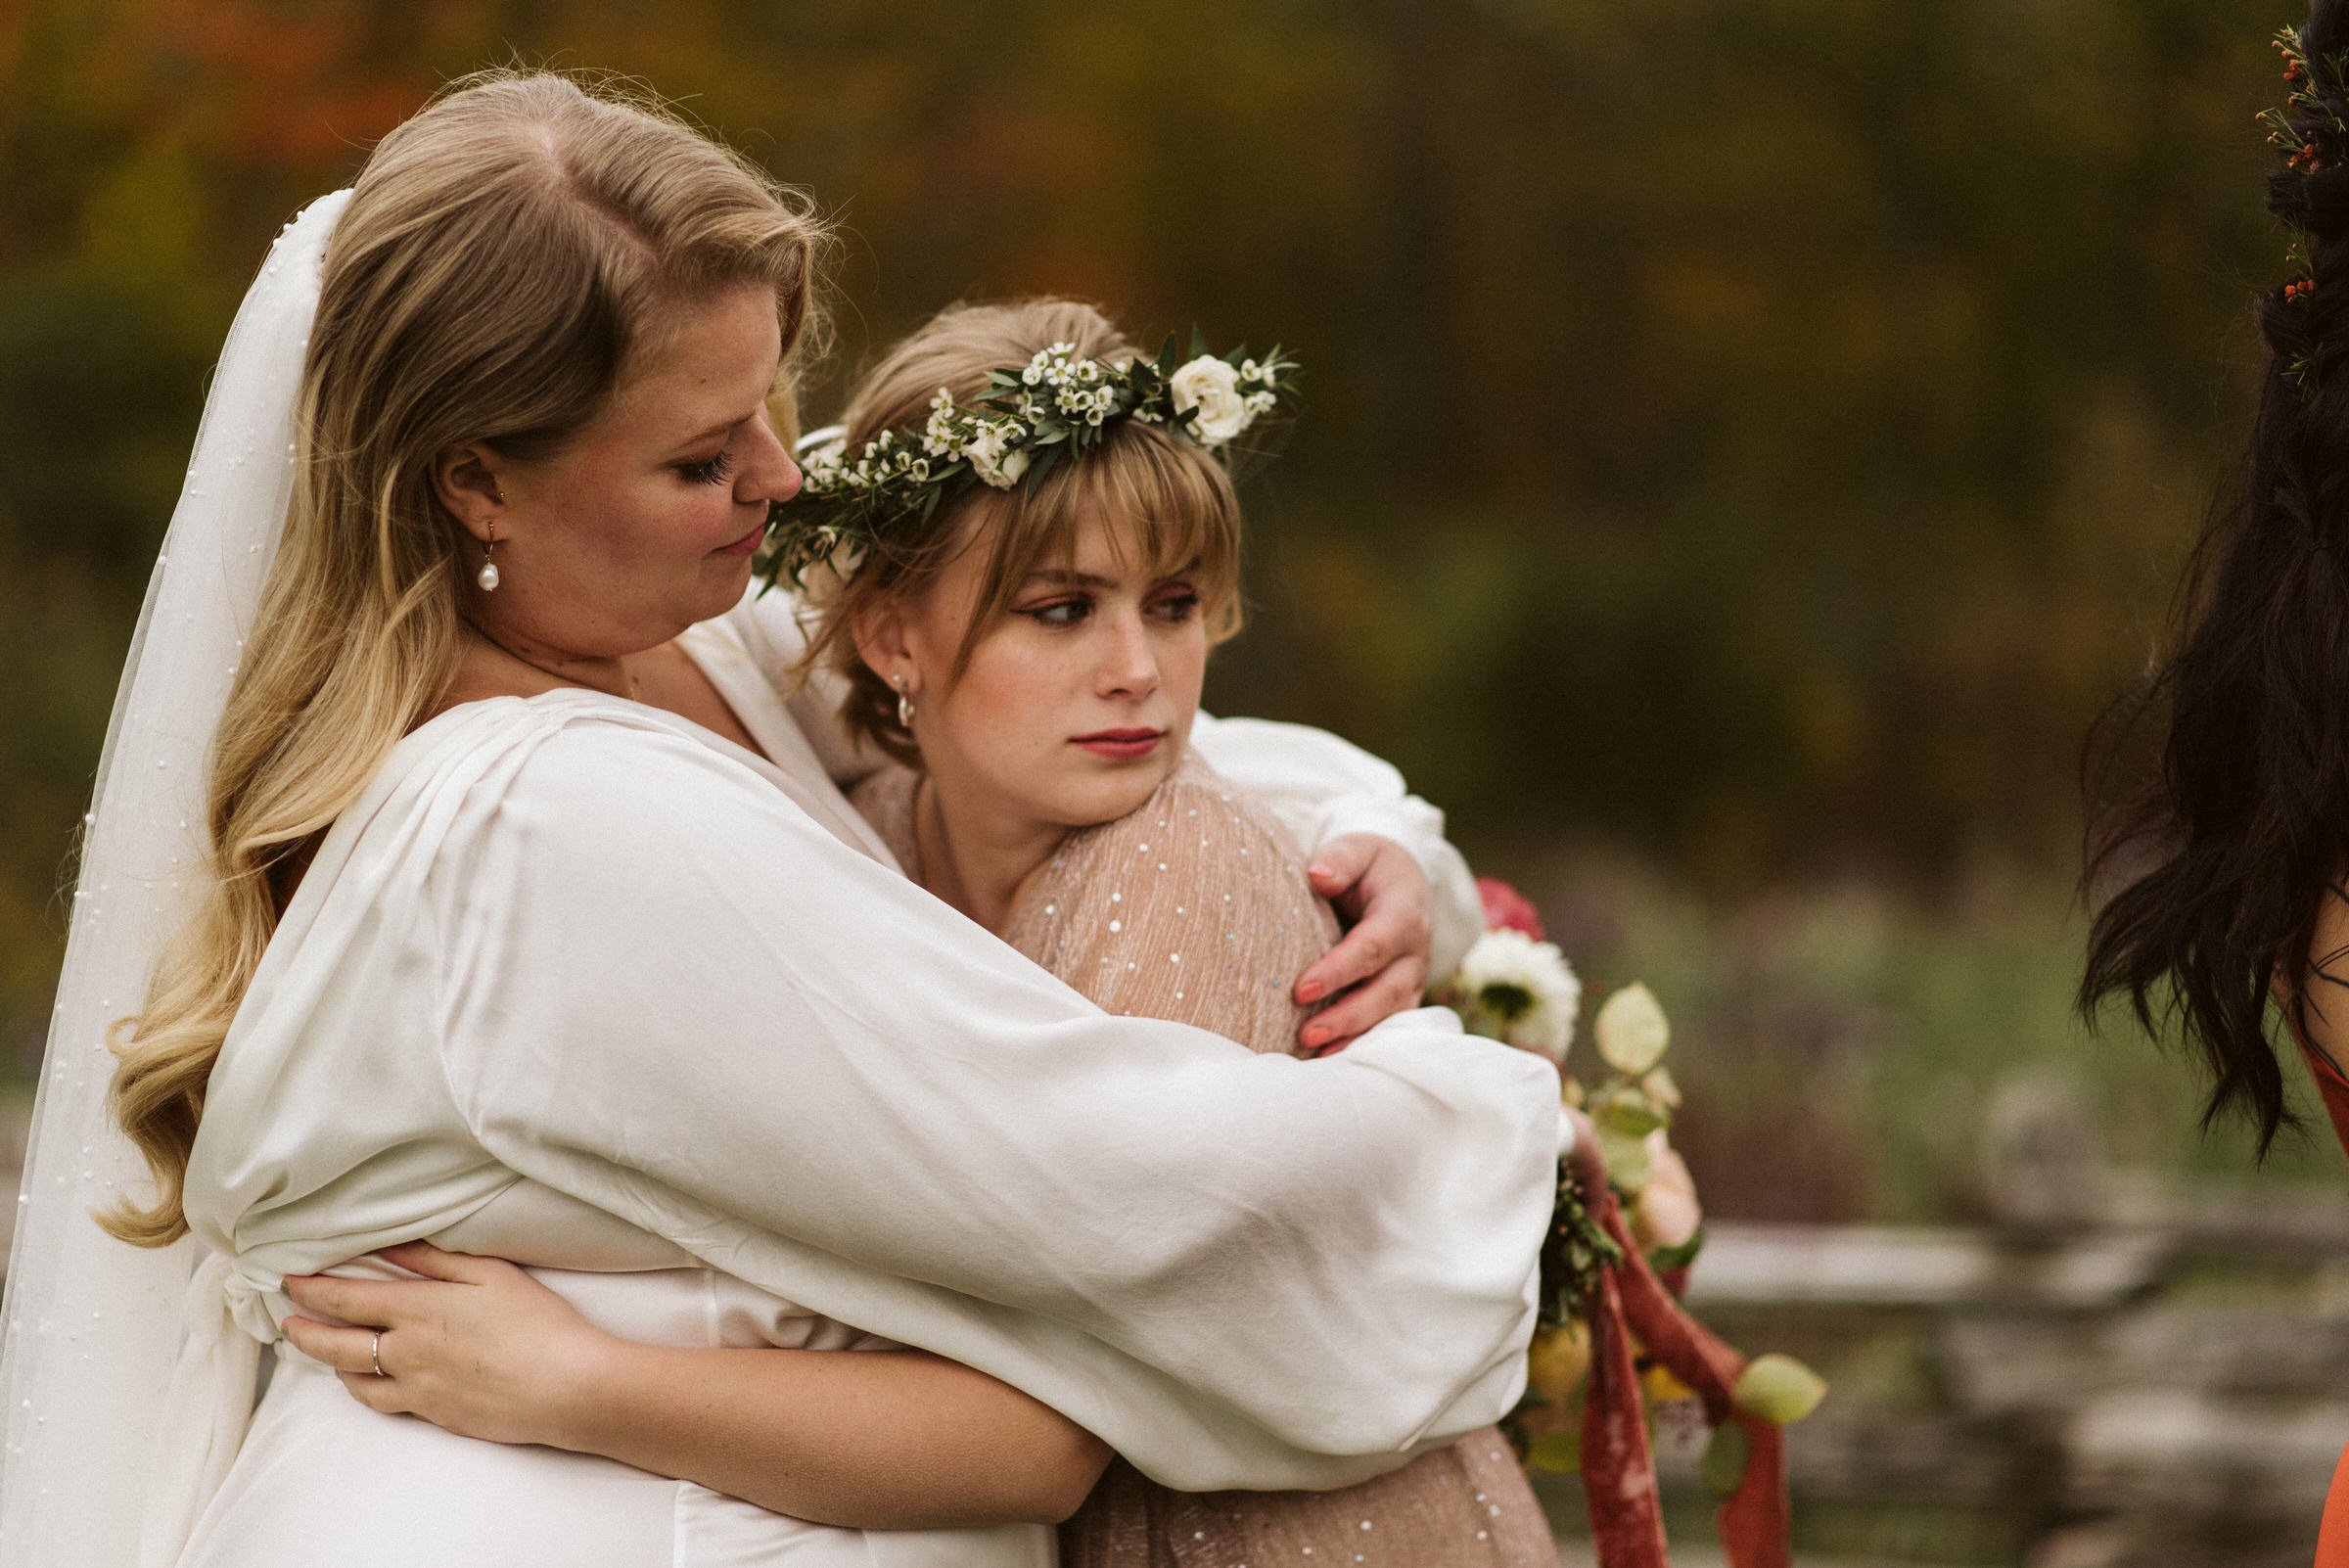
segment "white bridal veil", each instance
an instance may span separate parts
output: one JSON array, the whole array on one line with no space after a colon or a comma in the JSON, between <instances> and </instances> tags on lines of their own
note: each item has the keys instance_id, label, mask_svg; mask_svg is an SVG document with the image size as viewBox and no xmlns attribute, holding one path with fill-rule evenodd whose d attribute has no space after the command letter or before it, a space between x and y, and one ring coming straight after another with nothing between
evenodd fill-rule
<instances>
[{"instance_id":1,"label":"white bridal veil","mask_svg":"<svg viewBox=\"0 0 2349 1568\"><path fill-rule=\"evenodd\" d=\"M317 200L280 234L236 315L209 391L185 484L153 575L111 719L70 918L69 945L48 1039L8 1270L0 1357L7 1444L0 1457L0 1568L119 1568L135 1560L145 1486L155 1469L154 1442L182 1331L182 1304L200 1248L192 1239L156 1252L116 1242L90 1218L124 1190L145 1191L144 1162L108 1116L108 1025L139 1007L154 961L205 864L204 783L210 746L291 500L299 377L319 292L321 255L349 192Z\"/></svg>"}]
</instances>

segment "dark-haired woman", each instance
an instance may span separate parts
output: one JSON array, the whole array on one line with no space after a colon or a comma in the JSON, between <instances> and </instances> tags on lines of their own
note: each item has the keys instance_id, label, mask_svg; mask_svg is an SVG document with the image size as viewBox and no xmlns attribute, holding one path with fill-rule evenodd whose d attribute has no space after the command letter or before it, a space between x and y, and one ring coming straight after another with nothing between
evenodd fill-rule
<instances>
[{"instance_id":1,"label":"dark-haired woman","mask_svg":"<svg viewBox=\"0 0 2349 1568\"><path fill-rule=\"evenodd\" d=\"M2337 1132L2349 1147L2349 2L2316 0L2305 30L2280 33L2287 102L2269 120L2285 162L2270 176L2268 206L2293 231L2297 275L2260 298L2255 310L2269 354L2237 502L2211 528L2188 573L2182 624L2166 660L2119 713L2124 720L2147 716L2161 732L2151 777L2095 813L2085 878L2092 896L2113 890L2095 917L2079 1003L2092 1020L2108 998L2125 996L2149 1032L2158 1012L2173 1012L2210 1077L2204 1123L2237 1113L2253 1125L2262 1157L2286 1123L2285 1069L2267 1027L2272 1002L2307 1066ZM2333 1479L2318 1549L2318 1568L2349 1566L2349 1456Z\"/></svg>"}]
</instances>

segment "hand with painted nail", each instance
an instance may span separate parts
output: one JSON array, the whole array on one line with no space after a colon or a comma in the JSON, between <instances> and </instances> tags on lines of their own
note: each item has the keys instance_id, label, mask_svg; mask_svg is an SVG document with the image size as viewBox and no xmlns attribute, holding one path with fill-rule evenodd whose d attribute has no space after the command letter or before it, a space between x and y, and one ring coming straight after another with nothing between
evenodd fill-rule
<instances>
[{"instance_id":1,"label":"hand with painted nail","mask_svg":"<svg viewBox=\"0 0 2349 1568\"><path fill-rule=\"evenodd\" d=\"M1343 939L1300 977L1293 994L1307 1007L1329 999L1302 1028L1299 1040L1308 1055L1325 1055L1337 1051L1389 1016L1421 1005L1429 974L1433 905L1427 878L1416 860L1400 845L1373 835L1353 833L1326 842L1307 870L1313 887L1351 926Z\"/></svg>"}]
</instances>

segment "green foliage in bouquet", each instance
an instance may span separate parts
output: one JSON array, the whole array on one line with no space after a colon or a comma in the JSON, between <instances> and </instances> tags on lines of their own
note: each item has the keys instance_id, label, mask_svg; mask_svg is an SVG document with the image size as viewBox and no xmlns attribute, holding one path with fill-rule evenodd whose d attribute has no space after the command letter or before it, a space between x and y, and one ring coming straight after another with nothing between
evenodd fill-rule
<instances>
[{"instance_id":1,"label":"green foliage in bouquet","mask_svg":"<svg viewBox=\"0 0 2349 1568\"><path fill-rule=\"evenodd\" d=\"M1466 1029L1549 1057L1559 1067L1561 1098L1590 1118L1624 1227L1610 1234L1574 1179L1561 1168L1552 1223L1542 1252L1538 1329L1529 1348L1527 1392L1502 1426L1528 1467L1570 1474L1584 1468L1583 1427L1591 1361L1594 1292L1601 1276L1627 1263L1619 1233L1637 1245L1660 1287L1676 1295L1705 1241L1693 1179L1668 1136L1683 1096L1664 1059L1671 1044L1670 1023L1653 993L1641 983L1618 989L1596 1010L1591 1030L1599 1070L1588 1080L1567 1071L1582 988L1560 951L1543 939L1538 914L1503 883L1483 887L1494 925L1453 974L1431 990L1431 1000L1455 1008ZM1706 1400L1715 1428L1702 1464L1707 1483L1727 1498L1744 1484L1753 1461L1754 1440L1742 1417L1784 1425L1808 1415L1825 1392L1825 1383L1798 1360L1772 1353L1745 1363L1731 1394L1718 1388ZM1635 1400L1648 1408L1700 1397L1660 1360L1642 1355ZM1601 1477L1625 1457L1600 1454Z\"/></svg>"}]
</instances>

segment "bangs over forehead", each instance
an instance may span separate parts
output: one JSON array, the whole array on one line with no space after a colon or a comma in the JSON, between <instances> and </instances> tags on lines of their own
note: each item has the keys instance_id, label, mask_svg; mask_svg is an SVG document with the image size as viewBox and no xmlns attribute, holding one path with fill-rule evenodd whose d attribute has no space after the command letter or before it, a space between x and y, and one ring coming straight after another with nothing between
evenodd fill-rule
<instances>
[{"instance_id":1,"label":"bangs over forehead","mask_svg":"<svg viewBox=\"0 0 2349 1568\"><path fill-rule=\"evenodd\" d=\"M1211 643L1228 640L1239 628L1240 512L1229 477L1213 457L1150 425L1128 422L1119 427L1095 450L1061 465L1031 497L1022 484L1003 491L981 489L969 494L959 528L971 546L988 552L978 598L956 661L965 665L979 641L999 621L1029 576L1071 561L1082 527L1096 521L1108 522L1110 546L1122 570L1137 561L1155 576L1190 575L1198 587Z\"/></svg>"}]
</instances>

